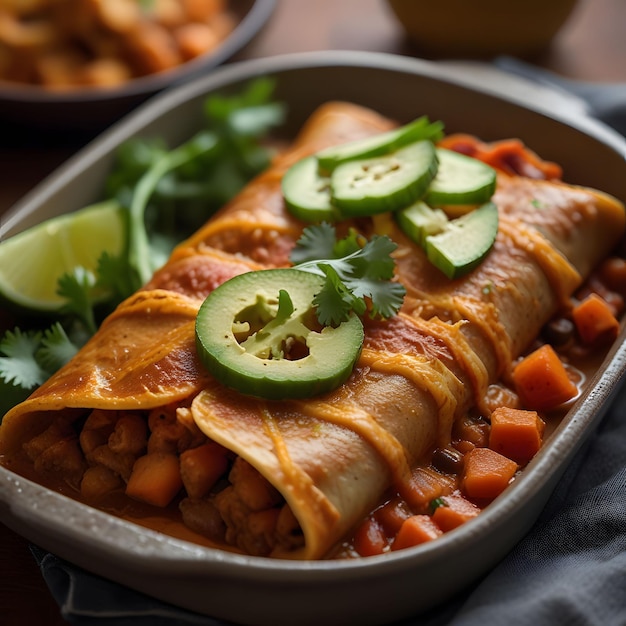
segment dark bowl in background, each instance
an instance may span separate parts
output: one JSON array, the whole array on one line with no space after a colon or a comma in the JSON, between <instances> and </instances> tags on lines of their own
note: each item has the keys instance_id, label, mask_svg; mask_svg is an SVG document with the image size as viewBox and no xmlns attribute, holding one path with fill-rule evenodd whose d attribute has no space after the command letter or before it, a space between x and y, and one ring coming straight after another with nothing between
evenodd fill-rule
<instances>
[{"instance_id":1,"label":"dark bowl in background","mask_svg":"<svg viewBox=\"0 0 626 626\"><path fill-rule=\"evenodd\" d=\"M131 80L121 86L109 89L81 88L60 92L51 91L37 86L4 83L0 83L0 123L4 123L10 133L12 123L31 129L56 132L72 131L85 132L97 132L122 117L136 106L155 94L167 88L178 85L206 74L229 59L245 47L260 31L272 15L277 0L230 0L229 7L236 17L237 23L233 31L215 50L170 70Z\"/></svg>"}]
</instances>

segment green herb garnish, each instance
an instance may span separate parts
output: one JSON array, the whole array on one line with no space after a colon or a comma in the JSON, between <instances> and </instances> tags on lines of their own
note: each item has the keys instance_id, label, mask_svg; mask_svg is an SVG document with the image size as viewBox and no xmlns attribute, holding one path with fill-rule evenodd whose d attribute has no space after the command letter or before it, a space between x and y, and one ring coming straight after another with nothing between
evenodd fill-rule
<instances>
[{"instance_id":1,"label":"green herb garnish","mask_svg":"<svg viewBox=\"0 0 626 626\"><path fill-rule=\"evenodd\" d=\"M353 230L343 239L337 240L335 228L327 223L305 228L290 257L296 268L325 276L326 280L322 289L316 296L313 303L317 308L318 321L322 324L335 326L347 320L352 310L362 317L368 310L371 317L389 318L400 310L406 290L400 283L393 281L395 263L390 254L398 247L389 237L375 235L369 242Z\"/></svg>"},{"instance_id":2,"label":"green herb garnish","mask_svg":"<svg viewBox=\"0 0 626 626\"><path fill-rule=\"evenodd\" d=\"M203 109L206 126L187 141L171 149L159 139L136 138L121 144L112 170L105 184L104 197L114 200L128 211L128 239L125 253L120 256L105 253L99 258L96 273L77 267L59 279L57 293L67 300L52 325L49 318L38 320L41 325L27 331L18 328L6 332L0 342L0 416L48 378L95 333L103 317L144 284L167 258L173 246L196 230L220 207L233 197L250 179L268 166L273 150L263 142L269 129L283 122L285 111L283 104L271 100L275 83L267 78L252 82L239 93L228 95L212 95L206 99Z\"/></svg>"}]
</instances>

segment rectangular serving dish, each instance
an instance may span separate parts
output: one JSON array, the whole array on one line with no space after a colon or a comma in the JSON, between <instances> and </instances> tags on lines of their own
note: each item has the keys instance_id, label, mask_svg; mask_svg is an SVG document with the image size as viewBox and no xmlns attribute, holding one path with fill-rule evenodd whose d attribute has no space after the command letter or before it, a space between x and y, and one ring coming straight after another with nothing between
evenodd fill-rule
<instances>
[{"instance_id":1,"label":"rectangular serving dish","mask_svg":"<svg viewBox=\"0 0 626 626\"><path fill-rule=\"evenodd\" d=\"M348 561L295 562L243 556L201 547L154 532L81 504L31 482L0 467L0 521L38 545L87 570L160 599L217 618L245 624L377 624L411 616L443 602L490 570L530 529L577 450L596 427L622 384L626 363L622 333L584 393L519 478L475 520L433 542L391 554ZM568 181L598 188L626 200L626 141L586 116L578 104L532 84L481 67L446 65L381 54L331 52L269 58L232 65L151 100L100 136L31 192L4 217L0 237L7 237L50 217L80 208L96 199L111 166L116 147L132 136L161 136L173 146L189 137L202 124L202 104L209 92L237 90L257 76L275 76L278 98L290 107L285 135L293 135L317 105L338 98L364 104L403 123L423 114L444 121L447 132L469 132L485 140L518 137L539 154L562 165Z\"/></svg>"}]
</instances>

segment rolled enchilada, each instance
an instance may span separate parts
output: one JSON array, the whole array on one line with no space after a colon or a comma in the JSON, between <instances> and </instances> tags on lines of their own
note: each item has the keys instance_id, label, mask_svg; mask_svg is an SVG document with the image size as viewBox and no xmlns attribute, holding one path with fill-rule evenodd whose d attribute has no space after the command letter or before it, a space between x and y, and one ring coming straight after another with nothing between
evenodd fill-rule
<instances>
[{"instance_id":1,"label":"rolled enchilada","mask_svg":"<svg viewBox=\"0 0 626 626\"><path fill-rule=\"evenodd\" d=\"M304 226L286 210L281 191L282 176L294 162L325 147L386 131L395 125L374 112L347 103L328 103L313 114L290 149L192 237L176 249L168 262L143 289L120 305L73 360L6 416L0 428L0 459L6 467L102 509L198 542L255 555L316 560L327 556L391 490L401 496L411 490L415 468L429 467L434 449L444 449L451 444L455 424L471 411L489 417L488 392L492 384L509 378L515 359L530 346L546 322L563 307L591 270L611 251L624 230L624 210L618 201L597 191L500 171L495 199L499 214L499 231L493 250L473 272L457 280L447 280L387 214L355 220L348 224L366 236L386 233L396 244L396 273L407 292L401 311L387 321L366 320L364 346L350 379L334 391L309 400L270 401L237 393L216 382L201 365L196 352L194 329L197 312L206 295L227 279L250 270L289 266L289 255ZM164 488L150 489L162 475Z\"/></svg>"}]
</instances>

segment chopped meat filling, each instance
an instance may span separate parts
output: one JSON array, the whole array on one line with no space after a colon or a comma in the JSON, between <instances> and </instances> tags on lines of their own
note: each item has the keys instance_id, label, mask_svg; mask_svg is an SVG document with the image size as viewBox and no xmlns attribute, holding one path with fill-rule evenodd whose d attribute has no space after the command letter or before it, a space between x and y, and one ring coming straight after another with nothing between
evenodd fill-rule
<instances>
[{"instance_id":1,"label":"chopped meat filling","mask_svg":"<svg viewBox=\"0 0 626 626\"><path fill-rule=\"evenodd\" d=\"M283 550L297 549L304 544L302 529L280 493L252 465L206 437L197 427L187 407L166 406L146 412L93 410L79 421L72 418L58 420L24 445L24 450L38 473L62 479L89 502L114 493L123 493L130 498L158 507L176 506L185 526L215 542L226 543L253 555L261 556L270 555L278 546Z\"/></svg>"}]
</instances>

